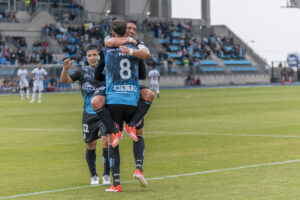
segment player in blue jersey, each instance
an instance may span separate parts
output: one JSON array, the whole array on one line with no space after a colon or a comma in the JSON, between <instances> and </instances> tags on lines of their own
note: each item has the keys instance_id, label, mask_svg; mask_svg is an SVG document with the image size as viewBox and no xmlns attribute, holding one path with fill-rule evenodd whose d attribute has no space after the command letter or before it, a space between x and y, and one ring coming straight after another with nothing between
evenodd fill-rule
<instances>
[{"instance_id":1,"label":"player in blue jersey","mask_svg":"<svg viewBox=\"0 0 300 200\"><path fill-rule=\"evenodd\" d=\"M91 175L91 185L99 184L99 180L98 176L96 172L96 152L97 140L100 136L99 135L99 129L102 136L106 136L106 130L104 126L97 116L92 107L90 101L94 94L97 89L102 87L106 88L104 84L94 80L94 71L98 61L99 54L96 46L91 46L87 47L86 53L87 61L90 65L85 66L78 70L68 75L68 70L72 65L73 61L68 58L63 60L63 69L61 73L60 81L65 84L72 83L76 81L80 82L84 103L84 107L82 119L82 124L84 140L86 144L86 159ZM110 185L110 171L108 157L108 149L103 149L104 172L102 179L104 185Z\"/></svg>"},{"instance_id":2,"label":"player in blue jersey","mask_svg":"<svg viewBox=\"0 0 300 200\"><path fill-rule=\"evenodd\" d=\"M144 177L143 168L144 153L145 145L143 135L143 120L141 120L148 110L149 109L154 98L154 94L149 88L140 85L140 97L138 105L137 110L134 116L131 120L132 124L136 126L136 133L138 140L137 142L133 142L133 152L135 160L136 168L133 175L140 183L142 187L147 187L148 183ZM115 37L107 36L105 39L105 46L110 47L115 47L122 46L127 43L131 43L137 46L138 50L133 50L133 55L139 58L144 59L150 57L150 53L148 49L143 42L133 39L136 33L136 22L132 20L127 22L126 37ZM105 106L105 92L103 89L96 92L91 102L93 107L96 111L100 109ZM95 78L100 81L104 81L105 77L103 74L104 70L104 62L103 66L99 64L95 71ZM143 60L139 60L139 79L146 79L146 71L145 66ZM101 140L104 141L106 137L101 137ZM106 144L103 141L102 144Z\"/></svg>"},{"instance_id":3,"label":"player in blue jersey","mask_svg":"<svg viewBox=\"0 0 300 200\"><path fill-rule=\"evenodd\" d=\"M109 155L111 171L112 171L113 183L109 189L105 190L109 192L121 192L120 177L120 157L118 144L122 136L123 123L129 123L135 112L137 107L140 96L139 92L138 69L139 58L132 56L133 49L137 49L137 47L129 43L126 45L114 48L108 48L104 49L105 65L106 93L106 105L112 117L113 121L117 123L117 133L107 131L108 135ZM114 20L112 23L112 37L123 37L126 32L126 22L123 20ZM109 131L111 129L110 125L103 122ZM123 52L129 50L129 54L123 53Z\"/></svg>"}]
</instances>

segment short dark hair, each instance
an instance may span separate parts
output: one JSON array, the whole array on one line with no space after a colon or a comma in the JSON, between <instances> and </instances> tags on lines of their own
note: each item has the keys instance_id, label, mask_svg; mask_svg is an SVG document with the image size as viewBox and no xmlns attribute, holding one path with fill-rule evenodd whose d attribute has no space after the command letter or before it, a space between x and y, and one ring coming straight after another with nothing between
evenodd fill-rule
<instances>
[{"instance_id":1,"label":"short dark hair","mask_svg":"<svg viewBox=\"0 0 300 200\"><path fill-rule=\"evenodd\" d=\"M124 36L126 32L127 26L127 25L126 21L122 20L123 19L120 19L112 21L112 31L116 33L116 34L120 36Z\"/></svg>"},{"instance_id":2,"label":"short dark hair","mask_svg":"<svg viewBox=\"0 0 300 200\"><path fill-rule=\"evenodd\" d=\"M98 52L98 47L95 45L90 45L86 48L86 52L90 50L97 50Z\"/></svg>"},{"instance_id":3,"label":"short dark hair","mask_svg":"<svg viewBox=\"0 0 300 200\"><path fill-rule=\"evenodd\" d=\"M128 20L127 23L132 23L136 25L137 25L137 21L135 20Z\"/></svg>"}]
</instances>

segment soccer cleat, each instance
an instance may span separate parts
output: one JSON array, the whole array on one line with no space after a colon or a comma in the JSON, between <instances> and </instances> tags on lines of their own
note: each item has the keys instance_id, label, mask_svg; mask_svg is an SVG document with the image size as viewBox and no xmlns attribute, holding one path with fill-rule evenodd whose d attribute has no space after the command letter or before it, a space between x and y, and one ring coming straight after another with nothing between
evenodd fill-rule
<instances>
[{"instance_id":1,"label":"soccer cleat","mask_svg":"<svg viewBox=\"0 0 300 200\"><path fill-rule=\"evenodd\" d=\"M33 103L34 101L35 100L31 100L30 103Z\"/></svg>"},{"instance_id":2,"label":"soccer cleat","mask_svg":"<svg viewBox=\"0 0 300 200\"><path fill-rule=\"evenodd\" d=\"M110 176L109 175L105 175L102 177L102 181L103 185L108 185L106 186L111 185Z\"/></svg>"},{"instance_id":3,"label":"soccer cleat","mask_svg":"<svg viewBox=\"0 0 300 200\"><path fill-rule=\"evenodd\" d=\"M106 192L121 192L122 190L122 189L121 185L116 186L116 187L112 185L111 185L109 189L106 189Z\"/></svg>"},{"instance_id":4,"label":"soccer cleat","mask_svg":"<svg viewBox=\"0 0 300 200\"><path fill-rule=\"evenodd\" d=\"M116 147L119 143L121 139L123 136L122 132L120 131L117 133L112 133L112 147Z\"/></svg>"},{"instance_id":5,"label":"soccer cleat","mask_svg":"<svg viewBox=\"0 0 300 200\"><path fill-rule=\"evenodd\" d=\"M139 181L140 182L140 186L145 188L148 187L148 183L144 177L144 173L142 172L138 169L136 169L133 175L133 177Z\"/></svg>"},{"instance_id":6,"label":"soccer cleat","mask_svg":"<svg viewBox=\"0 0 300 200\"><path fill-rule=\"evenodd\" d=\"M99 178L96 174L95 176L92 176L91 179L91 185L98 185L99 183Z\"/></svg>"},{"instance_id":7,"label":"soccer cleat","mask_svg":"<svg viewBox=\"0 0 300 200\"><path fill-rule=\"evenodd\" d=\"M38 100L38 103L41 103L41 100Z\"/></svg>"},{"instance_id":8,"label":"soccer cleat","mask_svg":"<svg viewBox=\"0 0 300 200\"><path fill-rule=\"evenodd\" d=\"M136 135L136 128L135 127L131 127L126 124L124 128L126 133L128 134L130 138L132 138L136 143L138 141L138 137Z\"/></svg>"}]
</instances>

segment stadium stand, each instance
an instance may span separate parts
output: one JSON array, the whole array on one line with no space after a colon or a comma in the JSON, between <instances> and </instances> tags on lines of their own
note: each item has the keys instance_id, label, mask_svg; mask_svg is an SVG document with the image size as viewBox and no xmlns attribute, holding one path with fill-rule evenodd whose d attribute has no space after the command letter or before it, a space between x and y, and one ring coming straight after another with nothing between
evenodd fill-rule
<instances>
[{"instance_id":1,"label":"stadium stand","mask_svg":"<svg viewBox=\"0 0 300 200\"><path fill-rule=\"evenodd\" d=\"M102 49L104 37L110 33L110 23L113 17L121 17L108 14L102 11L96 15L84 8L79 1L65 0L60 2L44 0L39 0L33 9L31 5L16 5L17 11L9 11L0 4L0 11L2 7L3 13L0 12L0 29L4 36L0 38L0 64L16 66L21 63L29 64L35 64L39 62L50 65L59 70L61 63L61 59L66 56L70 57L75 60L75 65L79 66L85 62L84 51L85 47L90 44L94 44ZM129 19L139 19L137 39L143 40L149 48L151 52L152 57L146 61L147 66L154 65L158 68L163 77L174 77L167 81L167 85L177 85L173 82L179 77L194 76L196 81L201 75L201 84L219 84L217 80L207 81L207 78L217 79L215 77L236 77L240 74L259 76L262 75L266 81L265 62L258 56L237 36L225 26L212 26L204 28L199 26L193 25L194 21L187 19L165 19L146 16L141 17L129 17ZM62 88L69 88L72 86L63 86L58 82L58 86ZM29 12L29 18L23 17L25 12ZM237 83L243 82L244 78L238 78ZM224 81L224 85L235 81ZM254 83L260 78L253 78ZM28 31L21 32L24 28ZM20 30L16 35L16 30Z\"/></svg>"}]
</instances>

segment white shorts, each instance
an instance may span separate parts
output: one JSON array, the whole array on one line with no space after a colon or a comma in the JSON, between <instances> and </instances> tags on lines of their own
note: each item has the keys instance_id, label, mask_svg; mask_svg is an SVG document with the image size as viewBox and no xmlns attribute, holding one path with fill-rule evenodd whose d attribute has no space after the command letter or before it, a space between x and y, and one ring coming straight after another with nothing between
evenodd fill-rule
<instances>
[{"instance_id":1,"label":"white shorts","mask_svg":"<svg viewBox=\"0 0 300 200\"><path fill-rule=\"evenodd\" d=\"M43 91L44 90L43 83L34 83L33 86L33 91L38 91L36 90L40 91Z\"/></svg>"},{"instance_id":2,"label":"white shorts","mask_svg":"<svg viewBox=\"0 0 300 200\"><path fill-rule=\"evenodd\" d=\"M151 82L150 85L150 89L153 90L159 90L159 83L157 82Z\"/></svg>"},{"instance_id":3,"label":"white shorts","mask_svg":"<svg viewBox=\"0 0 300 200\"><path fill-rule=\"evenodd\" d=\"M19 81L19 87L22 89L28 87L29 87L28 81L26 80L24 81Z\"/></svg>"}]
</instances>

